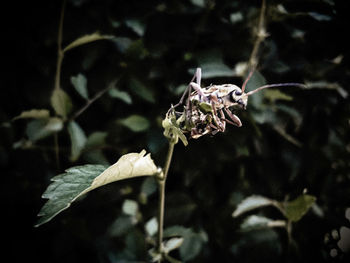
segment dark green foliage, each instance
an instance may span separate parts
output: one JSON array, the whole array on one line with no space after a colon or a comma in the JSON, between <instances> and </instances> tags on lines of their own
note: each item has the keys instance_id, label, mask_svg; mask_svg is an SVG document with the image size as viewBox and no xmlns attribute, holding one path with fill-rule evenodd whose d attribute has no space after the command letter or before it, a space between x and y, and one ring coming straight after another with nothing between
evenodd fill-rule
<instances>
[{"instance_id":1,"label":"dark green foliage","mask_svg":"<svg viewBox=\"0 0 350 263\"><path fill-rule=\"evenodd\" d=\"M98 32L106 38L69 49L65 54L61 74L61 89L53 94L57 59L57 34L62 1L33 1L19 4L13 12L15 26L14 37L6 40L16 45L16 50L8 52L15 61L10 83L4 80L0 93L0 163L3 181L1 190L4 209L5 228L11 232L3 237L11 261L16 262L147 262L154 235L149 237L144 225L157 214L157 195L150 182L141 178L110 185L93 192L55 220L39 228L33 228L38 212L44 203L41 196L53 177L70 167L86 164L113 164L120 156L146 148L157 164L163 164L167 142L163 135L162 121L171 104L176 104L197 66L203 67L203 85L231 83L241 86L244 80L238 73L239 62L248 62L255 40L255 29L259 17L260 1L195 1L158 1L72 0L66 2L62 47L66 47L80 37ZM339 229L350 225L344 214L350 202L349 168L350 152L349 64L348 15L347 1L319 0L291 1L267 0L266 30L270 34L261 45L257 72L246 88L250 91L263 83L299 82L308 84L308 89L288 87L261 91L250 97L246 111L236 110L243 124L241 128L229 126L224 133L188 141L188 146L176 145L166 187L165 227L178 226L185 230L184 248L170 251L169 256L191 262L266 262L303 262L346 261L349 257L337 247ZM272 221L284 220L285 216L274 207L268 206L247 212L247 216L231 217L237 205L248 196L257 195L281 202L295 200L305 189L318 200L300 220L292 224L292 243L280 228L262 227ZM123 204L126 199L138 202L137 216L124 214ZM251 216L260 223L259 229L241 232L241 226ZM30 117L13 119L24 111L48 110ZM79 115L74 115L100 92L107 90ZM87 140L72 142L81 129ZM330 253L333 248L337 253L334 258ZM60 148L56 160L56 143ZM116 225L125 223L125 229Z\"/></svg>"}]
</instances>

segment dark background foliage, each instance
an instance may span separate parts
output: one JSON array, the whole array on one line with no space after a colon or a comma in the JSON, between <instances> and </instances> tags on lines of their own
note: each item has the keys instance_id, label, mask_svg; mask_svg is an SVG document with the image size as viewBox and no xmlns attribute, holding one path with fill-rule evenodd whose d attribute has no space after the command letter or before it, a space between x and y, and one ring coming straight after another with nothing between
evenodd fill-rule
<instances>
[{"instance_id":1,"label":"dark background foliage","mask_svg":"<svg viewBox=\"0 0 350 263\"><path fill-rule=\"evenodd\" d=\"M27 120L11 120L24 110L47 108L54 114L50 102L56 68L57 32L62 3L58 1L32 1L19 5L13 15L18 24L13 34L16 49L13 54L15 66L10 73L12 82L0 89L0 162L2 174L3 231L9 233L2 236L7 248L5 253L12 262L127 262L146 261L143 225L157 212L157 194L150 194L145 202L139 198L144 179L136 179L110 185L93 192L49 223L39 228L33 228L37 214L44 202L41 196L53 176L72 166L92 162L114 162L123 154L147 149L158 165L162 165L167 148L160 123L171 103L176 103L181 95L181 85L186 85L191 78L191 70L200 66L214 77L203 78L203 85L214 83L233 83L241 85L242 77L221 74L225 67L233 70L238 62L248 61L255 39L254 29L258 22L260 1L115 1L73 0L66 3L62 45L67 45L80 36L98 31L102 34L117 36L114 40L93 42L70 51L65 56L62 67L62 87L72 98L75 112L85 104L73 88L69 78L80 73L87 77L89 94L95 94L117 79L117 87L131 96L133 103L129 104L106 93L92 105L76 120L88 136L96 131L107 132L106 142L101 145L98 159L85 153L75 162L70 162L70 141L66 128L59 133L60 167L56 165L53 135L31 144L25 143ZM348 9L344 1L323 0L285 1L267 1L268 13L266 17L268 37L261 46L258 70L268 83L299 82L312 83L309 89L283 88L283 92L294 100L273 99L262 93L251 99L246 112L238 111L244 127L228 127L225 133L189 141L189 146L185 147L180 143L176 146L166 191L166 226L180 225L207 236L208 241L200 244L200 251L190 262L255 262L265 260L270 262L293 261L341 261L347 258L339 249L336 257L330 257L330 250L336 248L337 232L341 226L350 226L344 215L349 204L350 150L348 81L350 76L349 67ZM255 194L278 200L293 199L305 190L317 197L317 208L313 208L294 226L293 237L298 245L299 253L288 253L287 236L284 231L268 229L246 233L238 231L242 218L232 218L232 212L242 198ZM115 236L115 220L120 217L124 199L138 200L142 218L138 224ZM140 132L134 132L117 121L133 114L144 116L150 125ZM268 209L256 211L275 219L282 218L278 211Z\"/></svg>"}]
</instances>

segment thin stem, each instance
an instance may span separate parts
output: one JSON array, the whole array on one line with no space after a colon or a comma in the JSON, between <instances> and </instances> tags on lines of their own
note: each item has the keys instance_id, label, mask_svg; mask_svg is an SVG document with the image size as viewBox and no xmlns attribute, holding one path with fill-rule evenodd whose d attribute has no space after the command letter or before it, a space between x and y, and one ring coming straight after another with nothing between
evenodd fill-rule
<instances>
[{"instance_id":1,"label":"thin stem","mask_svg":"<svg viewBox=\"0 0 350 263\"><path fill-rule=\"evenodd\" d=\"M168 173L171 162L175 144L176 143L171 140L170 139L169 144L168 152L167 154L165 164L163 170L163 176L159 177L158 176L159 192L159 198L158 229L158 240L157 248L159 253L162 253L163 248L162 247L163 234L164 218L164 214L165 194L165 186Z\"/></svg>"},{"instance_id":2,"label":"thin stem","mask_svg":"<svg viewBox=\"0 0 350 263\"><path fill-rule=\"evenodd\" d=\"M56 167L58 171L60 168L59 152L59 146L58 137L58 133L56 133L58 132L54 133L54 147L55 153Z\"/></svg>"},{"instance_id":3,"label":"thin stem","mask_svg":"<svg viewBox=\"0 0 350 263\"><path fill-rule=\"evenodd\" d=\"M265 19L264 19L266 7L265 0L262 0L262 4L259 18L259 22L256 35L257 35L251 55L249 61L248 68L252 69L253 70L255 69L258 63L258 51L261 44L268 35L265 28Z\"/></svg>"},{"instance_id":4,"label":"thin stem","mask_svg":"<svg viewBox=\"0 0 350 263\"><path fill-rule=\"evenodd\" d=\"M77 111L70 119L71 120L73 120L77 118L98 99L103 95L109 90L114 87L116 83L107 86L106 88L96 93L92 99L87 100L86 104Z\"/></svg>"},{"instance_id":5,"label":"thin stem","mask_svg":"<svg viewBox=\"0 0 350 263\"><path fill-rule=\"evenodd\" d=\"M57 63L56 67L55 86L54 85L55 90L61 89L60 88L60 82L61 70L62 62L64 57L64 53L62 49L62 41L63 29L64 13L66 0L64 0L62 6L61 14L60 19L58 32L57 51Z\"/></svg>"}]
</instances>

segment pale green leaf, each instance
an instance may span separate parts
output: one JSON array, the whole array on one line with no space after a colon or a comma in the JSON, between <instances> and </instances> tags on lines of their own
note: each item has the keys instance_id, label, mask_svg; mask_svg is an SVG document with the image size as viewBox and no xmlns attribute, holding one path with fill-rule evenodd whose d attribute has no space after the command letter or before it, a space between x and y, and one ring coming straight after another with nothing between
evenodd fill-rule
<instances>
[{"instance_id":1,"label":"pale green leaf","mask_svg":"<svg viewBox=\"0 0 350 263\"><path fill-rule=\"evenodd\" d=\"M130 231L130 230L133 226L135 222L130 216L126 215L122 214L124 215L119 216L113 223L109 229L108 233L112 236L114 236L118 237L123 235Z\"/></svg>"},{"instance_id":2,"label":"pale green leaf","mask_svg":"<svg viewBox=\"0 0 350 263\"><path fill-rule=\"evenodd\" d=\"M271 101L273 103L274 103L278 100L291 101L293 100L293 97L282 92L278 89L272 89L274 90L268 89L267 88L264 92L264 97Z\"/></svg>"},{"instance_id":3,"label":"pale green leaf","mask_svg":"<svg viewBox=\"0 0 350 263\"><path fill-rule=\"evenodd\" d=\"M199 65L202 69L202 77L203 79L207 78L220 77L231 77L234 75L234 71L224 63L223 58L223 56L221 50L217 49L212 49L214 50L207 50L204 52L199 53L197 56L198 63Z\"/></svg>"},{"instance_id":4,"label":"pale green leaf","mask_svg":"<svg viewBox=\"0 0 350 263\"><path fill-rule=\"evenodd\" d=\"M138 36L142 37L144 35L145 29L145 24L139 20L133 19L128 19L130 20L126 20L126 25L134 31Z\"/></svg>"},{"instance_id":5,"label":"pale green leaf","mask_svg":"<svg viewBox=\"0 0 350 263\"><path fill-rule=\"evenodd\" d=\"M180 237L174 237L164 242L163 248L164 252L168 254L169 252L178 248L183 244L184 240L184 238Z\"/></svg>"},{"instance_id":6,"label":"pale green leaf","mask_svg":"<svg viewBox=\"0 0 350 263\"><path fill-rule=\"evenodd\" d=\"M157 233L158 229L158 222L156 217L152 217L149 221L147 221L145 225L145 229L147 233L149 236L153 236Z\"/></svg>"},{"instance_id":7,"label":"pale green leaf","mask_svg":"<svg viewBox=\"0 0 350 263\"><path fill-rule=\"evenodd\" d=\"M155 98L153 92L142 83L136 79L134 78L133 77L130 81L130 89L134 92L139 96L145 100L151 103L155 103Z\"/></svg>"},{"instance_id":8,"label":"pale green leaf","mask_svg":"<svg viewBox=\"0 0 350 263\"><path fill-rule=\"evenodd\" d=\"M141 132L147 130L150 126L148 119L139 115L130 115L129 117L122 119L121 118L118 122L124 126L128 128L134 132Z\"/></svg>"},{"instance_id":9,"label":"pale green leaf","mask_svg":"<svg viewBox=\"0 0 350 263\"><path fill-rule=\"evenodd\" d=\"M234 74L233 70L222 62L209 62L211 63L201 64L200 65L201 69L202 67L202 78L204 79L208 78L221 77L232 77Z\"/></svg>"},{"instance_id":10,"label":"pale green leaf","mask_svg":"<svg viewBox=\"0 0 350 263\"><path fill-rule=\"evenodd\" d=\"M51 97L51 104L57 115L62 116L65 120L70 112L71 112L72 108L72 103L70 98L66 92L61 89L55 89Z\"/></svg>"},{"instance_id":11,"label":"pale green leaf","mask_svg":"<svg viewBox=\"0 0 350 263\"><path fill-rule=\"evenodd\" d=\"M89 98L87 87L87 80L85 76L82 74L80 73L76 76L72 76L71 79L70 78L72 84L75 89L79 94L81 96L85 99L88 100Z\"/></svg>"},{"instance_id":12,"label":"pale green leaf","mask_svg":"<svg viewBox=\"0 0 350 263\"><path fill-rule=\"evenodd\" d=\"M43 119L35 119L31 121L27 124L26 131L27 137L28 135L29 140L34 141L36 141L44 138L52 134L61 130L62 130L63 126L63 120L57 117L51 117L53 118Z\"/></svg>"},{"instance_id":13,"label":"pale green leaf","mask_svg":"<svg viewBox=\"0 0 350 263\"><path fill-rule=\"evenodd\" d=\"M38 226L49 221L58 214L69 207L73 201L84 194L92 190L102 186L117 181L142 176L149 176L154 175L159 171L148 153L145 157L146 151L144 150L139 153L131 153L124 155L113 165L107 168L103 165L86 165L73 167L66 170L66 172L57 176L52 179L53 183L49 185L46 191L44 192L43 197L49 199L38 214L41 217L36 226Z\"/></svg>"},{"instance_id":14,"label":"pale green leaf","mask_svg":"<svg viewBox=\"0 0 350 263\"><path fill-rule=\"evenodd\" d=\"M113 37L115 36L107 35L100 35L100 33L96 32L92 34L85 35L77 39L71 43L63 49L63 52L65 52L76 47L92 42L100 40L109 39L115 38Z\"/></svg>"},{"instance_id":15,"label":"pale green leaf","mask_svg":"<svg viewBox=\"0 0 350 263\"><path fill-rule=\"evenodd\" d=\"M285 227L286 225L286 221L282 220L275 220L261 216L255 215L251 215L246 218L241 225L240 228L242 231L246 231L255 230L268 227Z\"/></svg>"},{"instance_id":16,"label":"pale green leaf","mask_svg":"<svg viewBox=\"0 0 350 263\"><path fill-rule=\"evenodd\" d=\"M192 234L185 237L181 246L179 250L180 252L181 259L184 261L188 261L194 258L201 252L202 248L203 245L205 241L201 235L193 232Z\"/></svg>"},{"instance_id":17,"label":"pale green leaf","mask_svg":"<svg viewBox=\"0 0 350 263\"><path fill-rule=\"evenodd\" d=\"M199 233L195 232L190 228L186 228L182 226L173 226L166 228L164 231L164 237L181 237L183 238L183 242L180 247L180 255L182 259L182 260L187 261L192 259L197 256L200 252L202 248L204 243L208 241L208 239L207 234L203 231L197 232Z\"/></svg>"},{"instance_id":18,"label":"pale green leaf","mask_svg":"<svg viewBox=\"0 0 350 263\"><path fill-rule=\"evenodd\" d=\"M38 119L49 118L50 112L49 114L49 110L45 109L31 109L33 110L24 111L19 115L14 118L13 119L13 120L22 119L31 118Z\"/></svg>"},{"instance_id":19,"label":"pale green leaf","mask_svg":"<svg viewBox=\"0 0 350 263\"><path fill-rule=\"evenodd\" d=\"M191 0L191 2L192 4L197 6L200 7L204 8L206 3L206 1L204 0Z\"/></svg>"},{"instance_id":20,"label":"pale green leaf","mask_svg":"<svg viewBox=\"0 0 350 263\"><path fill-rule=\"evenodd\" d=\"M233 217L237 217L241 215L242 214L257 208L264 207L262 206L274 205L274 201L265 197L256 195L254 195L249 197L248 197L241 201L241 202L237 207L233 213Z\"/></svg>"},{"instance_id":21,"label":"pale green leaf","mask_svg":"<svg viewBox=\"0 0 350 263\"><path fill-rule=\"evenodd\" d=\"M127 199L123 202L122 209L123 213L127 215L135 217L137 215L138 211L138 203L136 201Z\"/></svg>"},{"instance_id":22,"label":"pale green leaf","mask_svg":"<svg viewBox=\"0 0 350 263\"><path fill-rule=\"evenodd\" d=\"M104 145L107 136L107 132L97 131L95 131L89 135L85 144L85 148L89 149L94 148L98 148Z\"/></svg>"},{"instance_id":23,"label":"pale green leaf","mask_svg":"<svg viewBox=\"0 0 350 263\"><path fill-rule=\"evenodd\" d=\"M311 195L303 194L292 201L280 203L280 205L283 210L286 217L290 220L294 222L298 221L304 216L314 203L316 201L316 197Z\"/></svg>"},{"instance_id":24,"label":"pale green leaf","mask_svg":"<svg viewBox=\"0 0 350 263\"><path fill-rule=\"evenodd\" d=\"M86 136L84 132L78 124L74 121L70 121L67 126L69 135L70 135L71 145L71 153L70 160L72 161L76 161L79 157L81 153L81 152L84 148L87 140Z\"/></svg>"},{"instance_id":25,"label":"pale green leaf","mask_svg":"<svg viewBox=\"0 0 350 263\"><path fill-rule=\"evenodd\" d=\"M180 138L184 145L187 146L188 144L187 138L186 137L183 133L181 129L180 130L179 122L177 122L176 117L174 113L169 113L171 114L167 114L165 118L162 122L162 125L164 129L163 135L170 140L171 140L175 143L177 143L179 138Z\"/></svg>"},{"instance_id":26,"label":"pale green leaf","mask_svg":"<svg viewBox=\"0 0 350 263\"><path fill-rule=\"evenodd\" d=\"M117 98L121 100L127 104L132 104L132 99L128 92L122 91L120 91L120 90L116 88L113 88L109 90L109 95L113 98Z\"/></svg>"}]
</instances>

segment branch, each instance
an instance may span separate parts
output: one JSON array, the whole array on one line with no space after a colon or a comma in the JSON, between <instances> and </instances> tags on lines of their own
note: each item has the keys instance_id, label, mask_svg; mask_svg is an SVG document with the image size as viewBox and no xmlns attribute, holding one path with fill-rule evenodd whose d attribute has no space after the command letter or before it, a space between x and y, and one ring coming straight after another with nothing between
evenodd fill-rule
<instances>
[{"instance_id":1,"label":"branch","mask_svg":"<svg viewBox=\"0 0 350 263\"><path fill-rule=\"evenodd\" d=\"M87 101L85 105L76 112L70 119L71 120L75 120L77 118L86 110L98 99L103 95L109 90L114 87L117 82L115 82L114 85L112 84L109 85L104 89L95 94L95 96Z\"/></svg>"},{"instance_id":2,"label":"branch","mask_svg":"<svg viewBox=\"0 0 350 263\"><path fill-rule=\"evenodd\" d=\"M258 28L256 33L257 37L254 44L250 57L248 64L248 69L253 70L257 67L258 63L258 51L261 44L265 39L268 35L265 25L265 17L266 5L265 0L262 0L262 4L260 12Z\"/></svg>"}]
</instances>

